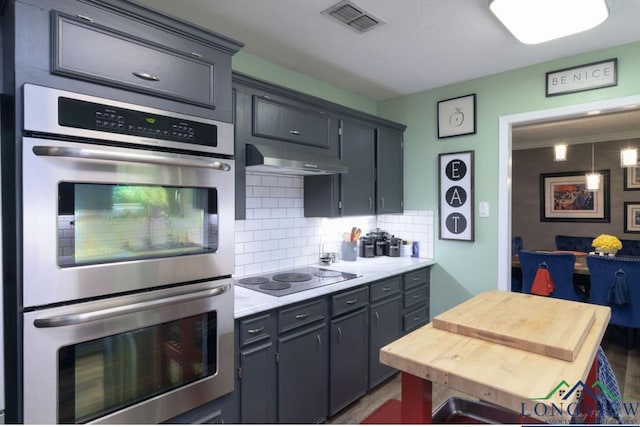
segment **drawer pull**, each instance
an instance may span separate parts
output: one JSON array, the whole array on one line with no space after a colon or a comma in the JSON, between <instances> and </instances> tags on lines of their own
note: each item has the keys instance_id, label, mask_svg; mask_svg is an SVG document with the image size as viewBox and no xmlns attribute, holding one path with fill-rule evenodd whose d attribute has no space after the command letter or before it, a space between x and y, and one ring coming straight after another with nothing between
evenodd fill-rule
<instances>
[{"instance_id":1,"label":"drawer pull","mask_svg":"<svg viewBox=\"0 0 640 427\"><path fill-rule=\"evenodd\" d=\"M413 297L414 299L418 299L422 296L419 294L414 294Z\"/></svg>"},{"instance_id":2,"label":"drawer pull","mask_svg":"<svg viewBox=\"0 0 640 427\"><path fill-rule=\"evenodd\" d=\"M297 130L290 130L289 133L293 135L300 135L303 133Z\"/></svg>"},{"instance_id":3,"label":"drawer pull","mask_svg":"<svg viewBox=\"0 0 640 427\"><path fill-rule=\"evenodd\" d=\"M357 298L354 298L356 299L346 301L347 306L348 305L352 305L356 303L357 302Z\"/></svg>"},{"instance_id":4,"label":"drawer pull","mask_svg":"<svg viewBox=\"0 0 640 427\"><path fill-rule=\"evenodd\" d=\"M418 321L422 318L419 316L417 316L413 318L414 321Z\"/></svg>"},{"instance_id":5,"label":"drawer pull","mask_svg":"<svg viewBox=\"0 0 640 427\"><path fill-rule=\"evenodd\" d=\"M420 277L418 276L415 277L414 276L412 280L415 281L419 281L420 279Z\"/></svg>"},{"instance_id":6,"label":"drawer pull","mask_svg":"<svg viewBox=\"0 0 640 427\"><path fill-rule=\"evenodd\" d=\"M391 287L385 287L381 289L385 292L389 292L391 289Z\"/></svg>"},{"instance_id":7,"label":"drawer pull","mask_svg":"<svg viewBox=\"0 0 640 427\"><path fill-rule=\"evenodd\" d=\"M197 58L202 58L202 55L196 52L190 51L191 52L187 52L191 55Z\"/></svg>"},{"instance_id":8,"label":"drawer pull","mask_svg":"<svg viewBox=\"0 0 640 427\"><path fill-rule=\"evenodd\" d=\"M83 20L87 21L91 23L94 23L94 20L91 18L87 16L78 14L75 16Z\"/></svg>"},{"instance_id":9,"label":"drawer pull","mask_svg":"<svg viewBox=\"0 0 640 427\"><path fill-rule=\"evenodd\" d=\"M144 72L138 71L133 71L132 74L142 79L150 81L159 81L160 79L156 76L152 74Z\"/></svg>"},{"instance_id":10,"label":"drawer pull","mask_svg":"<svg viewBox=\"0 0 640 427\"><path fill-rule=\"evenodd\" d=\"M263 327L248 330L248 333L251 334L257 334L263 332L265 329L264 325Z\"/></svg>"},{"instance_id":11,"label":"drawer pull","mask_svg":"<svg viewBox=\"0 0 640 427\"><path fill-rule=\"evenodd\" d=\"M309 313L301 313L303 314L299 314L295 316L296 319L301 320L306 319L309 315Z\"/></svg>"}]
</instances>

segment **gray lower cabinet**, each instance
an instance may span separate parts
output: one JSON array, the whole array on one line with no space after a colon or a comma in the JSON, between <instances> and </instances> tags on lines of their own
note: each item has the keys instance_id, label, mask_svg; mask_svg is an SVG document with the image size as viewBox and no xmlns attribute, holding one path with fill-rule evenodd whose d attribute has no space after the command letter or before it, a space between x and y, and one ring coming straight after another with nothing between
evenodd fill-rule
<instances>
[{"instance_id":1,"label":"gray lower cabinet","mask_svg":"<svg viewBox=\"0 0 640 427\"><path fill-rule=\"evenodd\" d=\"M239 418L242 423L261 423L272 424L277 422L276 345L276 323L274 313L266 313L238 321L237 325L239 341L239 349L237 363L237 379L236 386L238 390L237 397L238 402Z\"/></svg>"},{"instance_id":2,"label":"gray lower cabinet","mask_svg":"<svg viewBox=\"0 0 640 427\"><path fill-rule=\"evenodd\" d=\"M403 281L404 288L403 297L403 332L408 333L429 322L430 282L430 267L427 267L403 274Z\"/></svg>"},{"instance_id":3,"label":"gray lower cabinet","mask_svg":"<svg viewBox=\"0 0 640 427\"><path fill-rule=\"evenodd\" d=\"M225 420L259 424L289 423L294 424L320 423L355 401L397 371L379 362L379 349L429 321L429 266L327 296L297 303L276 310L256 314L236 321L236 353L237 373L234 397L235 412L229 417L222 411ZM208 413L216 414L214 406ZM220 405L229 401L215 401Z\"/></svg>"},{"instance_id":4,"label":"gray lower cabinet","mask_svg":"<svg viewBox=\"0 0 640 427\"><path fill-rule=\"evenodd\" d=\"M326 300L322 299L308 303L298 304L292 307L283 309L278 312L279 327L278 348L278 381L277 393L278 399L278 422L287 424L318 423L326 420L328 408L327 400L328 394L328 361L329 349Z\"/></svg>"},{"instance_id":5,"label":"gray lower cabinet","mask_svg":"<svg viewBox=\"0 0 640 427\"><path fill-rule=\"evenodd\" d=\"M372 388L391 376L398 371L379 362L379 349L402 336L402 276L396 276L371 285L370 326L369 377L369 388Z\"/></svg>"},{"instance_id":6,"label":"gray lower cabinet","mask_svg":"<svg viewBox=\"0 0 640 427\"><path fill-rule=\"evenodd\" d=\"M332 296L332 314L330 338L330 370L329 415L332 416L365 394L368 389L368 326L369 322L368 311L369 287L362 287L340 293Z\"/></svg>"}]
</instances>

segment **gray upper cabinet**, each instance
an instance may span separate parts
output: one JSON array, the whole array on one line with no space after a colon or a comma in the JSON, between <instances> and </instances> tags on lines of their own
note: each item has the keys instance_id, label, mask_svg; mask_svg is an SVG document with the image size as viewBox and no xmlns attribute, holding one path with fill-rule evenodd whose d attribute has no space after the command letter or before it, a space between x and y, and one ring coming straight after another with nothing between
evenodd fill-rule
<instances>
[{"instance_id":1,"label":"gray upper cabinet","mask_svg":"<svg viewBox=\"0 0 640 427\"><path fill-rule=\"evenodd\" d=\"M349 173L340 176L341 216L360 215L370 215L375 214L375 176L374 172L375 158L375 130L372 126L348 120L341 120L341 159L349 167Z\"/></svg>"},{"instance_id":2,"label":"gray upper cabinet","mask_svg":"<svg viewBox=\"0 0 640 427\"><path fill-rule=\"evenodd\" d=\"M253 136L267 138L320 148L327 150L331 148L330 139L330 117L325 113L314 108L290 101L276 99L272 96L263 95L263 96L254 95L252 105L253 116L252 131Z\"/></svg>"},{"instance_id":3,"label":"gray upper cabinet","mask_svg":"<svg viewBox=\"0 0 640 427\"><path fill-rule=\"evenodd\" d=\"M26 81L33 83L189 114L230 122L232 118L231 85L231 56L241 48L242 44L236 41L157 12L137 3L123 0L50 0L46 2L34 0L18 0L8 14L15 19L16 39L15 68L17 89Z\"/></svg>"},{"instance_id":4,"label":"gray upper cabinet","mask_svg":"<svg viewBox=\"0 0 640 427\"><path fill-rule=\"evenodd\" d=\"M403 199L403 133L397 129L382 127L377 129L376 155L376 213L381 214L398 213L403 211L404 206Z\"/></svg>"}]
</instances>

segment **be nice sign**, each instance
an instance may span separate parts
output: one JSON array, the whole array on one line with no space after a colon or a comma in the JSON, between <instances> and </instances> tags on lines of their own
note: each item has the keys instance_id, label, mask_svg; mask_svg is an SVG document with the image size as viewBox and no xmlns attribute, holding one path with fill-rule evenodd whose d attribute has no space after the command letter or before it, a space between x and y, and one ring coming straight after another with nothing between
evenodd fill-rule
<instances>
[{"instance_id":1,"label":"be nice sign","mask_svg":"<svg viewBox=\"0 0 640 427\"><path fill-rule=\"evenodd\" d=\"M618 85L617 84L617 59L610 59L608 60L550 72L546 73L546 97L582 91Z\"/></svg>"},{"instance_id":2,"label":"be nice sign","mask_svg":"<svg viewBox=\"0 0 640 427\"><path fill-rule=\"evenodd\" d=\"M442 154L439 155L439 208L440 226L439 239L474 241L473 213L474 200L473 193L473 151Z\"/></svg>"}]
</instances>

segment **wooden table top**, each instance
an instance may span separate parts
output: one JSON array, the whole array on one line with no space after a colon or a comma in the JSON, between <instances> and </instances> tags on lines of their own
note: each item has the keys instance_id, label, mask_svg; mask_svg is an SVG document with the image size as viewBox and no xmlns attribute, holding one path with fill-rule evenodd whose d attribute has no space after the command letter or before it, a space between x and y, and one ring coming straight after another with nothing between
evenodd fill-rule
<instances>
[{"instance_id":1,"label":"wooden table top","mask_svg":"<svg viewBox=\"0 0 640 427\"><path fill-rule=\"evenodd\" d=\"M574 273L576 274L589 275L590 273L586 261L587 255L576 255L576 261L574 267ZM512 267L520 268L520 258L515 254L512 258Z\"/></svg>"},{"instance_id":2,"label":"wooden table top","mask_svg":"<svg viewBox=\"0 0 640 427\"><path fill-rule=\"evenodd\" d=\"M531 408L535 405L543 404L551 411L551 405L569 405L576 400L563 400L556 387L565 382L567 391L580 381L585 381L593 362L610 317L610 307L562 300L558 300L560 309L593 311L594 317L591 326L573 360L569 361L501 344L488 340L439 329L432 322L380 349L380 361L384 364L423 379L432 381L519 413L525 408ZM526 306L528 311L535 311L536 305L545 303L548 297L502 291L492 291L473 297L499 301L503 304ZM549 318L540 318L531 328L549 328ZM565 413L558 416L568 420L570 416ZM544 420L533 412L531 416ZM577 399L573 394L568 397Z\"/></svg>"}]
</instances>

